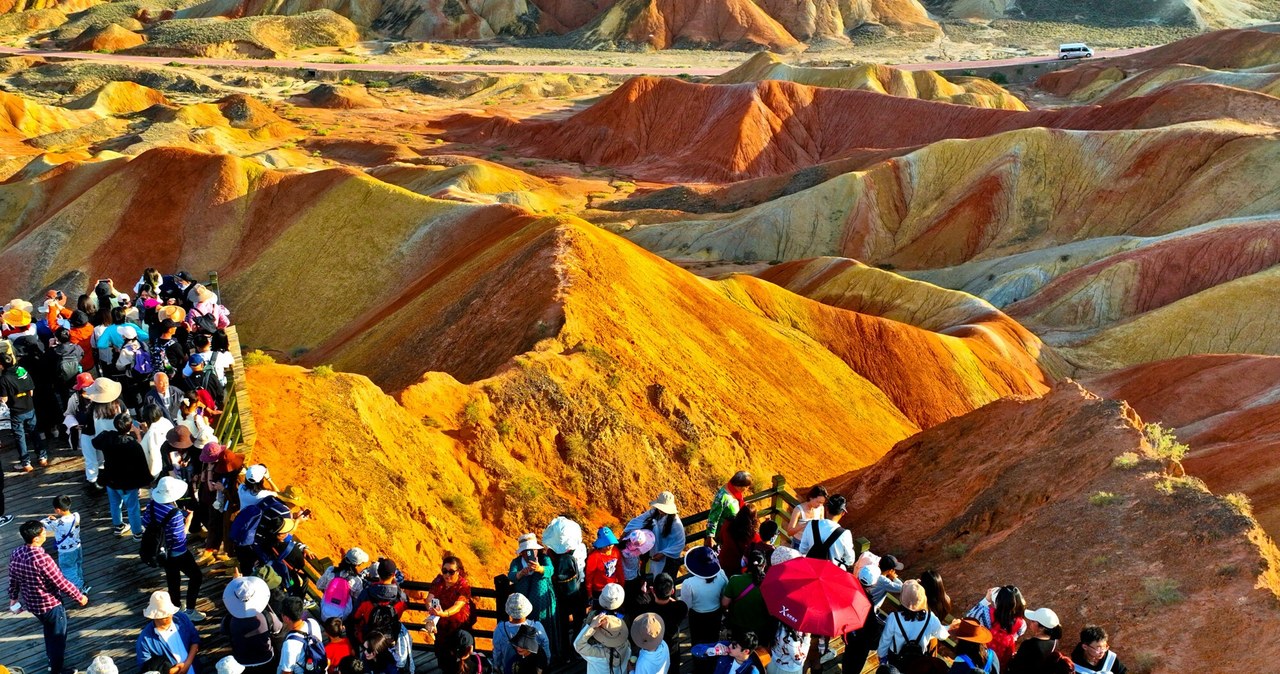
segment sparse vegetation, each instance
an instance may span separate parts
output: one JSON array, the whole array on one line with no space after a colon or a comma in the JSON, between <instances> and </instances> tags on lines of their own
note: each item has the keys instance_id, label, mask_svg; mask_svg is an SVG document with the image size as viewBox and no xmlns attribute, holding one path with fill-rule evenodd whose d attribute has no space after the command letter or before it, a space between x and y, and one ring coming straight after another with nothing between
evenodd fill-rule
<instances>
[{"instance_id":1,"label":"sparse vegetation","mask_svg":"<svg viewBox=\"0 0 1280 674\"><path fill-rule=\"evenodd\" d=\"M992 73L988 76L988 79L995 84L1003 86L1009 83L1008 77L1002 72L997 71Z\"/></svg>"},{"instance_id":2,"label":"sparse vegetation","mask_svg":"<svg viewBox=\"0 0 1280 674\"><path fill-rule=\"evenodd\" d=\"M1134 468L1138 465L1140 458L1135 452L1126 452L1114 458L1112 462L1112 467L1122 470L1129 470Z\"/></svg>"},{"instance_id":3,"label":"sparse vegetation","mask_svg":"<svg viewBox=\"0 0 1280 674\"><path fill-rule=\"evenodd\" d=\"M501 437L508 437L514 430L514 426L510 420L506 419L500 419L495 425L495 429Z\"/></svg>"},{"instance_id":4,"label":"sparse vegetation","mask_svg":"<svg viewBox=\"0 0 1280 674\"><path fill-rule=\"evenodd\" d=\"M1156 606L1169 606L1181 602L1185 597L1181 591L1177 582L1172 579L1156 577L1150 577L1143 580L1143 588L1147 601Z\"/></svg>"},{"instance_id":5,"label":"sparse vegetation","mask_svg":"<svg viewBox=\"0 0 1280 674\"><path fill-rule=\"evenodd\" d=\"M585 355L601 367L612 367L617 364L616 359L603 349L594 345L584 345L581 350Z\"/></svg>"},{"instance_id":6,"label":"sparse vegetation","mask_svg":"<svg viewBox=\"0 0 1280 674\"><path fill-rule=\"evenodd\" d=\"M309 348L300 346L301 347L296 347L290 351L290 357L294 359L299 358L309 352Z\"/></svg>"},{"instance_id":7,"label":"sparse vegetation","mask_svg":"<svg viewBox=\"0 0 1280 674\"><path fill-rule=\"evenodd\" d=\"M589 452L586 440L580 433L572 432L565 436L564 440L565 456L565 461L572 465L583 465L589 458Z\"/></svg>"},{"instance_id":8,"label":"sparse vegetation","mask_svg":"<svg viewBox=\"0 0 1280 674\"><path fill-rule=\"evenodd\" d=\"M445 496L441 500L444 505L452 512L457 515L467 525L474 526L481 523L481 519L478 507L473 498L459 493Z\"/></svg>"},{"instance_id":9,"label":"sparse vegetation","mask_svg":"<svg viewBox=\"0 0 1280 674\"><path fill-rule=\"evenodd\" d=\"M957 542L944 546L943 551L949 558L954 559L962 558L968 551L968 547L965 543Z\"/></svg>"},{"instance_id":10,"label":"sparse vegetation","mask_svg":"<svg viewBox=\"0 0 1280 674\"><path fill-rule=\"evenodd\" d=\"M622 379L620 374L616 371L610 373L606 379L606 385L611 389L616 389L620 384Z\"/></svg>"},{"instance_id":11,"label":"sparse vegetation","mask_svg":"<svg viewBox=\"0 0 1280 674\"><path fill-rule=\"evenodd\" d=\"M366 84L366 87L370 89L383 89L390 88L391 84L388 80L372 80Z\"/></svg>"},{"instance_id":12,"label":"sparse vegetation","mask_svg":"<svg viewBox=\"0 0 1280 674\"><path fill-rule=\"evenodd\" d=\"M1203 481L1191 476L1179 476L1163 475L1156 481L1155 488L1164 495L1171 495L1179 488L1191 489L1203 491L1208 491Z\"/></svg>"},{"instance_id":13,"label":"sparse vegetation","mask_svg":"<svg viewBox=\"0 0 1280 674\"><path fill-rule=\"evenodd\" d=\"M480 425L484 417L479 400L473 399L466 404L462 413L464 422L468 425L475 427Z\"/></svg>"},{"instance_id":14,"label":"sparse vegetation","mask_svg":"<svg viewBox=\"0 0 1280 674\"><path fill-rule=\"evenodd\" d=\"M696 461L700 451L700 446L698 442L691 440L683 444L676 449L676 457L682 465L687 467L692 465Z\"/></svg>"},{"instance_id":15,"label":"sparse vegetation","mask_svg":"<svg viewBox=\"0 0 1280 674\"><path fill-rule=\"evenodd\" d=\"M1136 674L1152 674L1161 661L1157 654L1147 652L1143 652L1136 656L1130 671Z\"/></svg>"},{"instance_id":16,"label":"sparse vegetation","mask_svg":"<svg viewBox=\"0 0 1280 674\"><path fill-rule=\"evenodd\" d=\"M1252 504L1249 498L1246 494L1239 492L1234 492L1223 496L1223 499L1233 507L1239 513L1247 517L1253 517L1253 511Z\"/></svg>"},{"instance_id":17,"label":"sparse vegetation","mask_svg":"<svg viewBox=\"0 0 1280 674\"><path fill-rule=\"evenodd\" d=\"M270 355L260 350L255 349L251 351L243 356L243 362L245 366L253 366L273 364L277 361Z\"/></svg>"},{"instance_id":18,"label":"sparse vegetation","mask_svg":"<svg viewBox=\"0 0 1280 674\"><path fill-rule=\"evenodd\" d=\"M1188 446L1179 442L1172 430L1164 428L1161 424L1154 423L1144 426L1144 434L1150 446L1150 456L1179 465L1189 450Z\"/></svg>"},{"instance_id":19,"label":"sparse vegetation","mask_svg":"<svg viewBox=\"0 0 1280 674\"><path fill-rule=\"evenodd\" d=\"M1114 493L1103 491L1099 491L1089 496L1089 504L1096 506L1108 506L1117 503L1122 499Z\"/></svg>"},{"instance_id":20,"label":"sparse vegetation","mask_svg":"<svg viewBox=\"0 0 1280 674\"><path fill-rule=\"evenodd\" d=\"M440 428L441 424L438 420L433 417L428 415L423 417L421 421L426 426L430 428Z\"/></svg>"},{"instance_id":21,"label":"sparse vegetation","mask_svg":"<svg viewBox=\"0 0 1280 674\"><path fill-rule=\"evenodd\" d=\"M479 559L483 563L488 563L493 554L493 545L486 540L478 538L474 538L469 541L469 546L472 551Z\"/></svg>"},{"instance_id":22,"label":"sparse vegetation","mask_svg":"<svg viewBox=\"0 0 1280 674\"><path fill-rule=\"evenodd\" d=\"M318 378L330 378L334 376L335 372L332 366L325 364L317 366L310 371L311 375Z\"/></svg>"}]
</instances>

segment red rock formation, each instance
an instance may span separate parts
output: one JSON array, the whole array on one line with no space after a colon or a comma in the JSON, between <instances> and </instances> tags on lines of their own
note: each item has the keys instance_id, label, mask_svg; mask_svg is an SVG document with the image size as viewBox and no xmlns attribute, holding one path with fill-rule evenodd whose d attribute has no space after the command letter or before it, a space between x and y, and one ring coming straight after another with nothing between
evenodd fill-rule
<instances>
[{"instance_id":1,"label":"red rock formation","mask_svg":"<svg viewBox=\"0 0 1280 674\"><path fill-rule=\"evenodd\" d=\"M511 147L526 154L621 168L639 177L652 180L726 182L779 174L859 154L869 148L897 148L921 145L948 138L974 138L1014 129L1041 126L1069 129L1108 129L1141 128L1229 116L1246 121L1280 120L1280 100L1258 93L1208 85L1177 88L1108 105L1022 112L983 109L888 96L863 91L817 88L777 80L740 85L699 85L666 78L640 77L631 80L597 104L565 120L518 121L507 117L479 118L462 114L444 121L453 139Z\"/></svg>"}]
</instances>

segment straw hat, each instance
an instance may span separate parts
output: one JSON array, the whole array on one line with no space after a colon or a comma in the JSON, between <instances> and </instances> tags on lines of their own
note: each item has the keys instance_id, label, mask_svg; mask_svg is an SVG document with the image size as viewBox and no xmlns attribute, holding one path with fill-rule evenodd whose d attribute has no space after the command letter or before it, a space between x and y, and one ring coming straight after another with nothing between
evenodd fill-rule
<instances>
[{"instance_id":1,"label":"straw hat","mask_svg":"<svg viewBox=\"0 0 1280 674\"><path fill-rule=\"evenodd\" d=\"M166 442L172 447L176 449L185 449L193 446L193 442L190 428L183 425L178 425L166 433Z\"/></svg>"},{"instance_id":2,"label":"straw hat","mask_svg":"<svg viewBox=\"0 0 1280 674\"><path fill-rule=\"evenodd\" d=\"M241 576L233 579L229 582L224 590L222 598L227 610L234 618L250 618L264 610L270 600L270 590L266 582L256 576Z\"/></svg>"},{"instance_id":3,"label":"straw hat","mask_svg":"<svg viewBox=\"0 0 1280 674\"><path fill-rule=\"evenodd\" d=\"M29 313L34 309L34 305L30 302L24 299L19 298L15 298L5 305L4 311L8 311L14 309L25 311Z\"/></svg>"},{"instance_id":4,"label":"straw hat","mask_svg":"<svg viewBox=\"0 0 1280 674\"><path fill-rule=\"evenodd\" d=\"M518 540L519 544L517 554L522 554L527 551L532 550L540 550L544 547L538 543L536 534L531 533L527 533L520 536Z\"/></svg>"},{"instance_id":5,"label":"straw hat","mask_svg":"<svg viewBox=\"0 0 1280 674\"><path fill-rule=\"evenodd\" d=\"M122 385L107 377L100 377L95 379L92 385L85 389L85 392L92 402L99 403L109 403L119 399L122 392Z\"/></svg>"},{"instance_id":6,"label":"straw hat","mask_svg":"<svg viewBox=\"0 0 1280 674\"><path fill-rule=\"evenodd\" d=\"M646 613L637 617L631 627L631 637L639 649L650 651L656 650L663 641L665 628L663 620L660 616L654 613Z\"/></svg>"},{"instance_id":7,"label":"straw hat","mask_svg":"<svg viewBox=\"0 0 1280 674\"><path fill-rule=\"evenodd\" d=\"M624 622L618 617L604 614L602 624L594 628L592 636L599 644L607 648L620 648L628 642L628 632Z\"/></svg>"},{"instance_id":8,"label":"straw hat","mask_svg":"<svg viewBox=\"0 0 1280 674\"><path fill-rule=\"evenodd\" d=\"M650 502L649 506L657 510L666 514L673 515L677 513L677 507L674 495L669 491L663 491L658 495L656 499Z\"/></svg>"},{"instance_id":9,"label":"straw hat","mask_svg":"<svg viewBox=\"0 0 1280 674\"><path fill-rule=\"evenodd\" d=\"M175 305L164 305L156 309L157 316L160 321L168 320L177 323L181 323L185 320L186 312L182 307Z\"/></svg>"},{"instance_id":10,"label":"straw hat","mask_svg":"<svg viewBox=\"0 0 1280 674\"><path fill-rule=\"evenodd\" d=\"M31 316L29 312L25 310L16 308L12 308L3 313L3 322L13 327L25 327L31 324Z\"/></svg>"},{"instance_id":11,"label":"straw hat","mask_svg":"<svg viewBox=\"0 0 1280 674\"><path fill-rule=\"evenodd\" d=\"M532 604L522 593L513 593L508 598L505 605L506 612L512 619L520 620L528 617L532 610Z\"/></svg>"},{"instance_id":12,"label":"straw hat","mask_svg":"<svg viewBox=\"0 0 1280 674\"><path fill-rule=\"evenodd\" d=\"M982 625L977 620L970 618L965 618L954 622L949 626L949 633L952 638L982 644L988 643L994 638L989 629Z\"/></svg>"},{"instance_id":13,"label":"straw hat","mask_svg":"<svg viewBox=\"0 0 1280 674\"><path fill-rule=\"evenodd\" d=\"M196 289L196 304L207 302L214 301L218 298L215 294L202 284L197 284Z\"/></svg>"},{"instance_id":14,"label":"straw hat","mask_svg":"<svg viewBox=\"0 0 1280 674\"><path fill-rule=\"evenodd\" d=\"M620 608L624 602L625 596L625 591L623 587L616 583L608 583L602 590L598 600L601 608L608 610L616 610Z\"/></svg>"},{"instance_id":15,"label":"straw hat","mask_svg":"<svg viewBox=\"0 0 1280 674\"><path fill-rule=\"evenodd\" d=\"M169 504L176 501L186 494L189 485L186 482L170 476L165 476L160 479L156 487L151 490L151 497L154 502L162 504Z\"/></svg>"},{"instance_id":16,"label":"straw hat","mask_svg":"<svg viewBox=\"0 0 1280 674\"><path fill-rule=\"evenodd\" d=\"M306 504L306 499L301 488L294 485L290 485L276 495L279 499L295 506L302 506Z\"/></svg>"},{"instance_id":17,"label":"straw hat","mask_svg":"<svg viewBox=\"0 0 1280 674\"><path fill-rule=\"evenodd\" d=\"M170 617L179 612L180 609L173 603L167 591L156 591L151 594L149 603L142 613L144 617L152 620Z\"/></svg>"},{"instance_id":18,"label":"straw hat","mask_svg":"<svg viewBox=\"0 0 1280 674\"><path fill-rule=\"evenodd\" d=\"M290 534L297 529L297 521L291 517L282 520L280 529L275 533L285 535Z\"/></svg>"}]
</instances>

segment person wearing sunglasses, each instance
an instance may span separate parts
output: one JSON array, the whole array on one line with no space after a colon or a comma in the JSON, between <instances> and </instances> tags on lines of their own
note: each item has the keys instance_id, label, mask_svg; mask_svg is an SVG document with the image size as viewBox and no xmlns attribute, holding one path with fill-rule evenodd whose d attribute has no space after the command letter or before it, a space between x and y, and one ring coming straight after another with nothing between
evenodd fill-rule
<instances>
[{"instance_id":1,"label":"person wearing sunglasses","mask_svg":"<svg viewBox=\"0 0 1280 674\"><path fill-rule=\"evenodd\" d=\"M446 553L441 565L440 574L432 581L427 600L430 615L436 619L435 640L441 668L445 674L456 674L459 659L454 651L457 645L456 633L473 625L472 591L461 560L451 553Z\"/></svg>"}]
</instances>

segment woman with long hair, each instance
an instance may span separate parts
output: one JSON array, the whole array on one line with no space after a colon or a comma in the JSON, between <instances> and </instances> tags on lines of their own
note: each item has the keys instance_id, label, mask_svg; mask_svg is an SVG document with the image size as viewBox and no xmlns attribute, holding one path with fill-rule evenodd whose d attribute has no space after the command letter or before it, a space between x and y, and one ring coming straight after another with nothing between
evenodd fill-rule
<instances>
[{"instance_id":1,"label":"woman with long hair","mask_svg":"<svg viewBox=\"0 0 1280 674\"><path fill-rule=\"evenodd\" d=\"M761 638L761 643L771 649L776 632L776 621L769 612L764 600L761 588L767 568L767 561L761 551L753 550L747 554L744 572L730 577L722 593L721 605L727 609L727 624L733 633L753 632Z\"/></svg>"},{"instance_id":2,"label":"woman with long hair","mask_svg":"<svg viewBox=\"0 0 1280 674\"><path fill-rule=\"evenodd\" d=\"M1013 656L1017 640L1026 630L1026 623L1022 616L1026 608L1026 602L1018 587L1011 585L989 589L987 596L966 614L993 632L989 648L996 654L1000 662L1000 670L1004 672Z\"/></svg>"},{"instance_id":3,"label":"woman with long hair","mask_svg":"<svg viewBox=\"0 0 1280 674\"><path fill-rule=\"evenodd\" d=\"M925 591L928 598L929 611L941 621L947 621L952 609L952 602L946 590L940 573L932 568L924 572L918 580Z\"/></svg>"},{"instance_id":4,"label":"woman with long hair","mask_svg":"<svg viewBox=\"0 0 1280 674\"><path fill-rule=\"evenodd\" d=\"M725 534L722 538L722 546L719 553L720 564L731 576L744 570L744 556L749 549L761 542L757 512L753 506L745 505L728 522Z\"/></svg>"}]
</instances>

